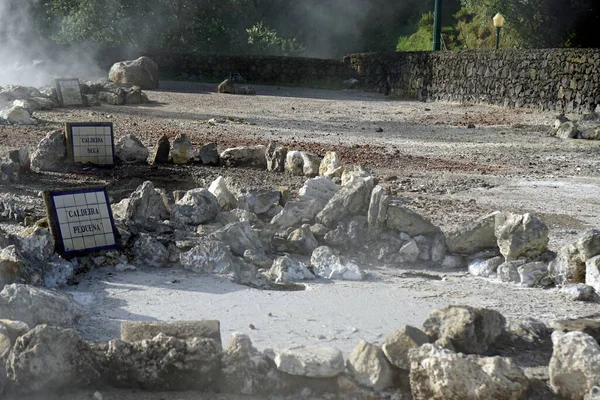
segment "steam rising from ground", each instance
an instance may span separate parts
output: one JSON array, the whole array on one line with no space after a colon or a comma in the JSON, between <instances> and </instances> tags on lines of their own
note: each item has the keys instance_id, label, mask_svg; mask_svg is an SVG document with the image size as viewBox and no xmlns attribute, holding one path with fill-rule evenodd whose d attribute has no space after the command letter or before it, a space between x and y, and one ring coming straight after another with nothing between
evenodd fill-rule
<instances>
[{"instance_id":1,"label":"steam rising from ground","mask_svg":"<svg viewBox=\"0 0 600 400\"><path fill-rule=\"evenodd\" d=\"M96 48L82 46L66 48L57 45L49 40L39 40L39 35L30 13L29 0L0 0L0 86L12 84L40 87L52 85L54 78L69 77L77 77L81 79L95 79L107 75L97 65L94 59Z\"/></svg>"}]
</instances>

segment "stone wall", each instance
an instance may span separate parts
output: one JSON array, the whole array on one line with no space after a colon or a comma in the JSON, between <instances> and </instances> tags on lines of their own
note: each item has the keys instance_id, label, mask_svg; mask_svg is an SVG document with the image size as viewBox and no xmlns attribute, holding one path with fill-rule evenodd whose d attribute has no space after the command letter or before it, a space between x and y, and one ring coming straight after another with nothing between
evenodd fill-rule
<instances>
[{"instance_id":1,"label":"stone wall","mask_svg":"<svg viewBox=\"0 0 600 400\"><path fill-rule=\"evenodd\" d=\"M520 107L581 112L588 112L600 103L600 49L543 49L539 50L513 50L487 51L378 53L349 55L344 59L360 76L361 81L380 92L407 98L416 98L422 100L442 100L491 104Z\"/></svg>"},{"instance_id":2,"label":"stone wall","mask_svg":"<svg viewBox=\"0 0 600 400\"><path fill-rule=\"evenodd\" d=\"M145 54L158 63L163 78L180 78L194 80L219 80L229 77L231 73L239 73L250 83L290 84L312 86L335 86L350 78L359 78L365 90L374 90L399 97L423 100L443 100L580 112L585 113L600 103L600 49L540 49L534 50L468 51L452 52L407 52L351 54L340 60L332 60L295 57L161 53ZM104 52L103 63L118 61L117 51Z\"/></svg>"},{"instance_id":3,"label":"stone wall","mask_svg":"<svg viewBox=\"0 0 600 400\"><path fill-rule=\"evenodd\" d=\"M355 77L355 74L343 60L334 60L292 57L261 56L243 55L179 54L173 53L169 54L146 54L158 64L163 78L181 78L195 80L219 80L227 78L232 74L240 73L249 83L256 83L326 85L339 84L345 79Z\"/></svg>"}]
</instances>

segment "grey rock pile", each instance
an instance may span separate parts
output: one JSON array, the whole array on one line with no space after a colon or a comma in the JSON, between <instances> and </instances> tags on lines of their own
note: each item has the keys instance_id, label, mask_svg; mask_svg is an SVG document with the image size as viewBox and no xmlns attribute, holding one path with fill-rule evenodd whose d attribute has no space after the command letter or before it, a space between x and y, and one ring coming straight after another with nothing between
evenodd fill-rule
<instances>
[{"instance_id":1,"label":"grey rock pile","mask_svg":"<svg viewBox=\"0 0 600 400\"><path fill-rule=\"evenodd\" d=\"M566 116L561 115L556 118L551 131L553 135L561 139L575 139L600 140L600 116L594 112L593 113L584 115L578 120L569 120Z\"/></svg>"}]
</instances>

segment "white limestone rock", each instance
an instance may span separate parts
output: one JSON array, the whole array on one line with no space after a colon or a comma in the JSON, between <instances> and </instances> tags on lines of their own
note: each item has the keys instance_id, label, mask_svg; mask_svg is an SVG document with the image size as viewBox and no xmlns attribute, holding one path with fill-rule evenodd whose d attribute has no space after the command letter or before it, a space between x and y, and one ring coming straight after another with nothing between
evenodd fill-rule
<instances>
[{"instance_id":1,"label":"white limestone rock","mask_svg":"<svg viewBox=\"0 0 600 400\"><path fill-rule=\"evenodd\" d=\"M556 394L570 400L583 399L596 386L600 383L600 346L593 337L579 331L564 333L556 331L552 334L553 352L549 367L550 385Z\"/></svg>"},{"instance_id":2,"label":"white limestone rock","mask_svg":"<svg viewBox=\"0 0 600 400\"><path fill-rule=\"evenodd\" d=\"M440 348L432 344L425 344L419 348L409 350L409 356L411 361L410 380L412 395L415 400L439 399L452 400L511 400L524 399L528 388L528 380L523 371L510 358L494 357L481 357L461 354L457 354L449 350Z\"/></svg>"},{"instance_id":3,"label":"white limestone rock","mask_svg":"<svg viewBox=\"0 0 600 400\"><path fill-rule=\"evenodd\" d=\"M314 250L311 257L311 265L318 276L327 279L353 280L356 281L363 279L363 274L359 267L355 264L350 262L344 262L340 257L336 256L330 248L326 246L321 246Z\"/></svg>"},{"instance_id":4,"label":"white limestone rock","mask_svg":"<svg viewBox=\"0 0 600 400\"><path fill-rule=\"evenodd\" d=\"M337 376L345 370L343 355L341 351L332 347L326 347L310 346L308 347L299 347L275 350L274 362L279 370L291 375L308 377L313 378L329 378Z\"/></svg>"}]
</instances>

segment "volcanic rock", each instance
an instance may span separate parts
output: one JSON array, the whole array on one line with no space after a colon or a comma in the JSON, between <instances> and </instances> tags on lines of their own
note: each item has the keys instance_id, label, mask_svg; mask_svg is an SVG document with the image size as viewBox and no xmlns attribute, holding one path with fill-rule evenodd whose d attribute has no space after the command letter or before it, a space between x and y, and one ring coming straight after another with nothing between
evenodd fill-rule
<instances>
[{"instance_id":1,"label":"volcanic rock","mask_svg":"<svg viewBox=\"0 0 600 400\"><path fill-rule=\"evenodd\" d=\"M203 240L191 250L180 254L180 262L184 268L195 272L208 273L221 273L233 264L232 255L229 248L223 242L214 240Z\"/></svg>"},{"instance_id":2,"label":"volcanic rock","mask_svg":"<svg viewBox=\"0 0 600 400\"><path fill-rule=\"evenodd\" d=\"M64 170L67 153L66 140L64 134L60 131L54 131L47 134L39 143L31 158L31 167L35 172L46 171L59 171Z\"/></svg>"},{"instance_id":3,"label":"volcanic rock","mask_svg":"<svg viewBox=\"0 0 600 400\"><path fill-rule=\"evenodd\" d=\"M503 222L497 220L495 233L501 253L507 261L512 261L521 258L535 259L547 250L548 239L548 227L540 220L531 214L517 215L512 214L507 216Z\"/></svg>"},{"instance_id":4,"label":"volcanic rock","mask_svg":"<svg viewBox=\"0 0 600 400\"><path fill-rule=\"evenodd\" d=\"M371 177L367 178L357 178L352 179L347 186L341 188L331 199L317 216L317 221L326 226L333 227L341 220L349 216L360 214L366 215L373 187L373 180Z\"/></svg>"},{"instance_id":5,"label":"volcanic rock","mask_svg":"<svg viewBox=\"0 0 600 400\"><path fill-rule=\"evenodd\" d=\"M126 164L145 164L150 153L144 144L138 138L133 135L125 135L119 139L115 145L115 155L117 159Z\"/></svg>"},{"instance_id":6,"label":"volcanic rock","mask_svg":"<svg viewBox=\"0 0 600 400\"><path fill-rule=\"evenodd\" d=\"M301 280L308 280L316 278L310 271L305 264L286 255L275 259L268 273L275 283L293 282Z\"/></svg>"},{"instance_id":7,"label":"volcanic rock","mask_svg":"<svg viewBox=\"0 0 600 400\"><path fill-rule=\"evenodd\" d=\"M213 221L217 216L220 211L220 207L217 199L209 190L200 188L187 191L185 195L172 206L171 215L171 219L175 224L190 225L197 225Z\"/></svg>"},{"instance_id":8,"label":"volcanic rock","mask_svg":"<svg viewBox=\"0 0 600 400\"><path fill-rule=\"evenodd\" d=\"M170 151L170 156L174 164L185 164L190 162L194 160L196 155L194 147L187 135L180 132L173 140L173 144Z\"/></svg>"},{"instance_id":9,"label":"volcanic rock","mask_svg":"<svg viewBox=\"0 0 600 400\"><path fill-rule=\"evenodd\" d=\"M417 328L407 325L403 325L402 327L387 335L384 339L382 350L390 363L399 368L406 370L410 370L410 361L408 353L409 349L417 348L424 344L429 342L429 338L424 332Z\"/></svg>"},{"instance_id":10,"label":"volcanic rock","mask_svg":"<svg viewBox=\"0 0 600 400\"><path fill-rule=\"evenodd\" d=\"M340 157L337 152L327 152L325 156L321 162L319 169L319 175L326 177L331 177L336 176L341 177L341 173L342 173Z\"/></svg>"},{"instance_id":11,"label":"volcanic rock","mask_svg":"<svg viewBox=\"0 0 600 400\"><path fill-rule=\"evenodd\" d=\"M217 150L217 143L210 143L201 147L198 153L197 158L203 165L216 166L218 165L220 160L218 151Z\"/></svg>"},{"instance_id":12,"label":"volcanic rock","mask_svg":"<svg viewBox=\"0 0 600 400\"><path fill-rule=\"evenodd\" d=\"M287 147L280 145L276 142L270 141L267 146L266 151L267 170L274 172L283 172L285 167L285 162L288 151Z\"/></svg>"},{"instance_id":13,"label":"volcanic rock","mask_svg":"<svg viewBox=\"0 0 600 400\"><path fill-rule=\"evenodd\" d=\"M229 211L238 208L238 201L233 193L229 189L224 178L220 176L212 182L208 189L217 199L219 205L221 209L225 211Z\"/></svg>"},{"instance_id":14,"label":"volcanic rock","mask_svg":"<svg viewBox=\"0 0 600 400\"><path fill-rule=\"evenodd\" d=\"M119 86L124 85L137 86L145 90L158 88L159 84L158 75L158 65L148 57L141 57L135 60L114 63L109 72L109 80Z\"/></svg>"},{"instance_id":15,"label":"volcanic rock","mask_svg":"<svg viewBox=\"0 0 600 400\"><path fill-rule=\"evenodd\" d=\"M151 340L144 340L132 343L128 343L118 340L111 340L108 345L107 355L108 361L109 380L114 386L157 391L209 390L216 386L221 366L221 351L220 346L214 339L202 338L179 339L167 336L161 333Z\"/></svg>"},{"instance_id":16,"label":"volcanic rock","mask_svg":"<svg viewBox=\"0 0 600 400\"><path fill-rule=\"evenodd\" d=\"M161 221L169 219L170 213L167 207L168 201L163 192L156 189L151 181L146 181L141 185L128 197L112 207L113 213L115 217L126 221L144 221L148 219L155 219Z\"/></svg>"},{"instance_id":17,"label":"volcanic rock","mask_svg":"<svg viewBox=\"0 0 600 400\"><path fill-rule=\"evenodd\" d=\"M586 261L600 254L600 231L595 229L587 231L573 243L567 245L560 249L555 260L550 263L549 270L550 275L556 284L573 283L581 283L585 282L586 276Z\"/></svg>"},{"instance_id":18,"label":"volcanic rock","mask_svg":"<svg viewBox=\"0 0 600 400\"><path fill-rule=\"evenodd\" d=\"M84 387L99 380L101 376L101 367L100 358L93 351L86 342L81 339L75 331L47 325L40 325L18 338L6 362L8 377L19 386L20 390L27 392L52 391L77 387Z\"/></svg>"},{"instance_id":19,"label":"volcanic rock","mask_svg":"<svg viewBox=\"0 0 600 400\"><path fill-rule=\"evenodd\" d=\"M351 376L361 385L372 388L377 391L383 390L393 385L394 373L392 366L389 362L384 353L379 347L363 340L360 340L353 350L348 359L346 365Z\"/></svg>"},{"instance_id":20,"label":"volcanic rock","mask_svg":"<svg viewBox=\"0 0 600 400\"><path fill-rule=\"evenodd\" d=\"M139 265L155 267L164 267L169 261L169 251L162 243L152 236L141 232L136 238L133 245L132 250L135 259L135 263Z\"/></svg>"},{"instance_id":21,"label":"volcanic rock","mask_svg":"<svg viewBox=\"0 0 600 400\"><path fill-rule=\"evenodd\" d=\"M229 342L223 354L222 361L221 382L220 386L221 392L248 395L256 395L268 393L270 389L269 378L271 374L271 366L267 357L263 354L254 348L249 337L247 335L239 333L233 333Z\"/></svg>"},{"instance_id":22,"label":"volcanic rock","mask_svg":"<svg viewBox=\"0 0 600 400\"><path fill-rule=\"evenodd\" d=\"M495 228L496 218L500 213L496 212L480 218L464 226L449 232L446 235L446 242L449 252L470 255L484 250L497 248L497 240L495 234Z\"/></svg>"},{"instance_id":23,"label":"volcanic rock","mask_svg":"<svg viewBox=\"0 0 600 400\"><path fill-rule=\"evenodd\" d=\"M454 400L482 400L486 399L505 400L523 399L528 389L528 380L522 370L509 358L495 357L481 357L461 354L457 354L449 350L443 349L431 344L426 344L416 349L409 350L409 356L411 361L410 380L411 391L415 400L441 399Z\"/></svg>"},{"instance_id":24,"label":"volcanic rock","mask_svg":"<svg viewBox=\"0 0 600 400\"><path fill-rule=\"evenodd\" d=\"M326 246L321 246L314 250L311 257L311 264L317 276L327 279L356 280L363 280L363 274L359 267L355 264L350 262L344 262L340 257L336 256L330 248Z\"/></svg>"},{"instance_id":25,"label":"volcanic rock","mask_svg":"<svg viewBox=\"0 0 600 400\"><path fill-rule=\"evenodd\" d=\"M244 146L231 148L227 149L220 154L221 163L230 167L245 167L262 169L266 169L267 165L266 158L266 146L262 145L258 145L254 146Z\"/></svg>"},{"instance_id":26,"label":"volcanic rock","mask_svg":"<svg viewBox=\"0 0 600 400\"><path fill-rule=\"evenodd\" d=\"M152 160L152 164L161 164L168 163L169 159L170 149L170 142L168 136L164 135L159 138L159 139L154 149Z\"/></svg>"},{"instance_id":27,"label":"volcanic rock","mask_svg":"<svg viewBox=\"0 0 600 400\"><path fill-rule=\"evenodd\" d=\"M248 222L236 222L230 224L210 235L211 238L221 241L229 246L233 254L239 256L243 256L246 250L255 250L264 254L264 249L257 233L252 228Z\"/></svg>"},{"instance_id":28,"label":"volcanic rock","mask_svg":"<svg viewBox=\"0 0 600 400\"><path fill-rule=\"evenodd\" d=\"M549 367L550 383L553 390L558 395L570 400L583 399L600 381L600 345L590 336L582 332L572 332L564 333L555 331L552 335L553 348L553 352Z\"/></svg>"},{"instance_id":29,"label":"volcanic rock","mask_svg":"<svg viewBox=\"0 0 600 400\"><path fill-rule=\"evenodd\" d=\"M456 349L458 351L469 354L483 354L494 344L496 340L503 332L506 322L505 318L498 312L494 310L482 308L476 308L468 306L448 306L442 309L436 310L430 313L423 324L423 331L431 331L435 334L437 338L448 338Z\"/></svg>"}]
</instances>

